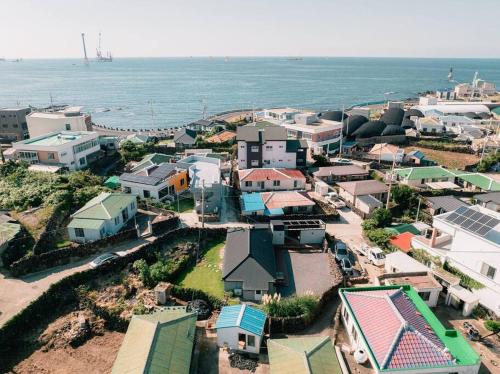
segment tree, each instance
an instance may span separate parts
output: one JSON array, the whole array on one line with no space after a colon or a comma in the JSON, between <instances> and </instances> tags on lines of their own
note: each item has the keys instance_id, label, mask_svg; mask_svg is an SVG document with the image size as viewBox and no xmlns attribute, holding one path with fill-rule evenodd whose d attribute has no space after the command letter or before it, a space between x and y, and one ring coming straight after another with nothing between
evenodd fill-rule
<instances>
[{"instance_id":1,"label":"tree","mask_svg":"<svg viewBox=\"0 0 500 374\"><path fill-rule=\"evenodd\" d=\"M314 161L313 167L321 167L330 166L332 165L326 157L322 155L318 154L319 155L313 155L312 157L315 162Z\"/></svg>"},{"instance_id":2,"label":"tree","mask_svg":"<svg viewBox=\"0 0 500 374\"><path fill-rule=\"evenodd\" d=\"M367 236L369 240L377 246L383 249L388 249L388 245L389 241L393 236L393 234L389 232L382 228L375 228L377 229L369 230L365 231L365 235Z\"/></svg>"},{"instance_id":3,"label":"tree","mask_svg":"<svg viewBox=\"0 0 500 374\"><path fill-rule=\"evenodd\" d=\"M127 140L121 145L120 152L123 161L126 163L130 161L138 161L147 154L152 152L154 149L154 144L152 143L136 144L131 141Z\"/></svg>"},{"instance_id":4,"label":"tree","mask_svg":"<svg viewBox=\"0 0 500 374\"><path fill-rule=\"evenodd\" d=\"M377 208L373 213L371 217L371 218L374 222L376 227L378 228L382 228L388 226L390 226L392 222L392 216L391 212L387 209L381 208Z\"/></svg>"},{"instance_id":5,"label":"tree","mask_svg":"<svg viewBox=\"0 0 500 374\"><path fill-rule=\"evenodd\" d=\"M409 186L403 185L397 185L392 188L391 194L394 201L397 204L403 209L409 208L415 205L417 199L414 192Z\"/></svg>"}]
</instances>

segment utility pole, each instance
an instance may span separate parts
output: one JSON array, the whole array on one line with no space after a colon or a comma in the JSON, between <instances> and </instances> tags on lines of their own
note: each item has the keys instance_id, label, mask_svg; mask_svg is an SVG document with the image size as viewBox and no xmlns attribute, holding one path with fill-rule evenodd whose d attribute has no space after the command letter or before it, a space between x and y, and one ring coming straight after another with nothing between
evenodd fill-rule
<instances>
[{"instance_id":1,"label":"utility pole","mask_svg":"<svg viewBox=\"0 0 500 374\"><path fill-rule=\"evenodd\" d=\"M342 132L342 128L341 126L340 139L340 145L339 154L339 158L342 158L342 151L343 143L342 145L343 137ZM344 104L342 107L342 111L341 122L343 124L345 108Z\"/></svg>"},{"instance_id":2,"label":"utility pole","mask_svg":"<svg viewBox=\"0 0 500 374\"><path fill-rule=\"evenodd\" d=\"M179 198L179 194L176 190L177 202L178 213L180 213L180 205Z\"/></svg>"},{"instance_id":3,"label":"utility pole","mask_svg":"<svg viewBox=\"0 0 500 374\"><path fill-rule=\"evenodd\" d=\"M81 33L82 41L83 45L84 57L84 63L85 65L89 65L89 61L87 55L85 41L85 34L83 33Z\"/></svg>"},{"instance_id":4,"label":"utility pole","mask_svg":"<svg viewBox=\"0 0 500 374\"><path fill-rule=\"evenodd\" d=\"M390 174L389 183L389 187L387 199L386 205L386 209L389 209L390 196L391 192L392 183L394 167L395 167L396 156L394 153L393 157L393 161ZM399 151L399 146L398 149ZM396 153L397 155L397 152Z\"/></svg>"},{"instance_id":5,"label":"utility pole","mask_svg":"<svg viewBox=\"0 0 500 374\"><path fill-rule=\"evenodd\" d=\"M203 179L202 182L202 207L201 205L202 225L199 231L198 245L197 248L196 261L198 261L200 252L201 238L202 231L204 228L204 215L205 195L205 184Z\"/></svg>"},{"instance_id":6,"label":"utility pole","mask_svg":"<svg viewBox=\"0 0 500 374\"><path fill-rule=\"evenodd\" d=\"M418 222L419 213L421 204L421 197L419 197L419 201L417 211L416 218L415 222Z\"/></svg>"}]
</instances>

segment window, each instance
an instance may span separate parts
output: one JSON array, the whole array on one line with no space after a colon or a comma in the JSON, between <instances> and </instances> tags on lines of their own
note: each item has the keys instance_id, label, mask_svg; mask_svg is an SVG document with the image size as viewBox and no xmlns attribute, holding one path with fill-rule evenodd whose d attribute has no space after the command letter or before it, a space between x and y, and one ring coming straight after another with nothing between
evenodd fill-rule
<instances>
[{"instance_id":1,"label":"window","mask_svg":"<svg viewBox=\"0 0 500 374\"><path fill-rule=\"evenodd\" d=\"M252 181L245 181L245 187L252 187Z\"/></svg>"},{"instance_id":2,"label":"window","mask_svg":"<svg viewBox=\"0 0 500 374\"><path fill-rule=\"evenodd\" d=\"M273 180L273 186L277 187L280 186L280 181L279 180L275 180L274 182Z\"/></svg>"},{"instance_id":3,"label":"window","mask_svg":"<svg viewBox=\"0 0 500 374\"><path fill-rule=\"evenodd\" d=\"M429 292L418 292L419 296L425 301L428 301L430 298L431 293Z\"/></svg>"},{"instance_id":4,"label":"window","mask_svg":"<svg viewBox=\"0 0 500 374\"><path fill-rule=\"evenodd\" d=\"M255 347L255 336L251 335L247 335L247 345L250 347Z\"/></svg>"},{"instance_id":5,"label":"window","mask_svg":"<svg viewBox=\"0 0 500 374\"><path fill-rule=\"evenodd\" d=\"M180 185L183 186L184 186L185 182L185 180L183 177L180 181Z\"/></svg>"},{"instance_id":6,"label":"window","mask_svg":"<svg viewBox=\"0 0 500 374\"><path fill-rule=\"evenodd\" d=\"M69 124L65 124L65 129L67 130L71 130L71 125Z\"/></svg>"},{"instance_id":7,"label":"window","mask_svg":"<svg viewBox=\"0 0 500 374\"><path fill-rule=\"evenodd\" d=\"M18 125L17 124L13 124L13 128L18 128Z\"/></svg>"},{"instance_id":8,"label":"window","mask_svg":"<svg viewBox=\"0 0 500 374\"><path fill-rule=\"evenodd\" d=\"M269 165L270 164L270 160L264 160L263 163Z\"/></svg>"},{"instance_id":9,"label":"window","mask_svg":"<svg viewBox=\"0 0 500 374\"><path fill-rule=\"evenodd\" d=\"M128 220L129 216L128 217L128 212L127 208L126 208L122 210L122 215L124 223L125 222Z\"/></svg>"},{"instance_id":10,"label":"window","mask_svg":"<svg viewBox=\"0 0 500 374\"><path fill-rule=\"evenodd\" d=\"M99 145L99 143L97 139L93 139L88 141L87 141L77 145L73 146L73 152L76 154L84 151L97 146Z\"/></svg>"},{"instance_id":11,"label":"window","mask_svg":"<svg viewBox=\"0 0 500 374\"><path fill-rule=\"evenodd\" d=\"M77 237L82 237L86 236L84 234L84 229L80 228L74 228L76 238Z\"/></svg>"},{"instance_id":12,"label":"window","mask_svg":"<svg viewBox=\"0 0 500 374\"><path fill-rule=\"evenodd\" d=\"M67 155L67 152L62 152L61 155L61 157L63 157Z\"/></svg>"},{"instance_id":13,"label":"window","mask_svg":"<svg viewBox=\"0 0 500 374\"><path fill-rule=\"evenodd\" d=\"M251 152L256 153L260 152L259 151L259 147L257 146L251 146Z\"/></svg>"},{"instance_id":14,"label":"window","mask_svg":"<svg viewBox=\"0 0 500 374\"><path fill-rule=\"evenodd\" d=\"M496 272L496 268L493 267L485 263L483 263L481 269L481 273L491 279L494 279Z\"/></svg>"},{"instance_id":15,"label":"window","mask_svg":"<svg viewBox=\"0 0 500 374\"><path fill-rule=\"evenodd\" d=\"M274 148L271 146L266 146L266 150L269 151L270 151Z\"/></svg>"},{"instance_id":16,"label":"window","mask_svg":"<svg viewBox=\"0 0 500 374\"><path fill-rule=\"evenodd\" d=\"M150 196L150 191L148 190L143 190L143 194L144 198L149 198Z\"/></svg>"},{"instance_id":17,"label":"window","mask_svg":"<svg viewBox=\"0 0 500 374\"><path fill-rule=\"evenodd\" d=\"M281 159L277 160L280 162L283 162L283 160Z\"/></svg>"},{"instance_id":18,"label":"window","mask_svg":"<svg viewBox=\"0 0 500 374\"><path fill-rule=\"evenodd\" d=\"M297 188L298 186L298 182L296 179L294 182L294 188Z\"/></svg>"},{"instance_id":19,"label":"window","mask_svg":"<svg viewBox=\"0 0 500 374\"><path fill-rule=\"evenodd\" d=\"M118 225L120 222L120 218L121 217L117 216L114 221L115 225Z\"/></svg>"},{"instance_id":20,"label":"window","mask_svg":"<svg viewBox=\"0 0 500 374\"><path fill-rule=\"evenodd\" d=\"M357 333L354 327L354 324L353 326L352 333L353 341L356 342L357 342Z\"/></svg>"},{"instance_id":21,"label":"window","mask_svg":"<svg viewBox=\"0 0 500 374\"><path fill-rule=\"evenodd\" d=\"M54 160L55 158L55 157L54 153L48 153L48 159L50 160Z\"/></svg>"},{"instance_id":22,"label":"window","mask_svg":"<svg viewBox=\"0 0 500 374\"><path fill-rule=\"evenodd\" d=\"M133 202L130 204L130 208L132 211L135 210L135 202Z\"/></svg>"},{"instance_id":23,"label":"window","mask_svg":"<svg viewBox=\"0 0 500 374\"><path fill-rule=\"evenodd\" d=\"M85 157L83 157L79 159L79 164L81 165L85 165L86 162Z\"/></svg>"},{"instance_id":24,"label":"window","mask_svg":"<svg viewBox=\"0 0 500 374\"><path fill-rule=\"evenodd\" d=\"M257 160L251 160L251 166L259 166L259 161Z\"/></svg>"}]
</instances>

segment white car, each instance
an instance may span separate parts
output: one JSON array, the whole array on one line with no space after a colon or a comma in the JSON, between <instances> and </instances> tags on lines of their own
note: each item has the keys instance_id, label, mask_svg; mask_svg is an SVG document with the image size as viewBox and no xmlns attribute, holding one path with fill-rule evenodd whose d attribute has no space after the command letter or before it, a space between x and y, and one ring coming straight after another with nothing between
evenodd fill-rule
<instances>
[{"instance_id":1,"label":"white car","mask_svg":"<svg viewBox=\"0 0 500 374\"><path fill-rule=\"evenodd\" d=\"M378 247L369 247L368 245L364 244L357 248L358 252L366 257L369 262L376 266L380 266L384 265L385 261L385 255L383 251Z\"/></svg>"},{"instance_id":2,"label":"white car","mask_svg":"<svg viewBox=\"0 0 500 374\"><path fill-rule=\"evenodd\" d=\"M334 158L330 160L334 165L351 165L352 163L352 161L348 159L340 158Z\"/></svg>"},{"instance_id":3,"label":"white car","mask_svg":"<svg viewBox=\"0 0 500 374\"><path fill-rule=\"evenodd\" d=\"M329 196L331 195L329 194L327 197L327 199L328 203L335 207L336 209L340 209L346 207L346 205L344 201L340 199L336 193L331 193L336 195Z\"/></svg>"}]
</instances>

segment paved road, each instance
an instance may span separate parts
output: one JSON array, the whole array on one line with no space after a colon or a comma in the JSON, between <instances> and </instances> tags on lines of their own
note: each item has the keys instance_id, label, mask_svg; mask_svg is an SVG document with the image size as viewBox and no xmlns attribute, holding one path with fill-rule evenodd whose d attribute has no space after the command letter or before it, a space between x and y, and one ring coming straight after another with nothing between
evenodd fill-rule
<instances>
[{"instance_id":1,"label":"paved road","mask_svg":"<svg viewBox=\"0 0 500 374\"><path fill-rule=\"evenodd\" d=\"M72 274L88 269L88 263L98 255L93 255L91 257L36 273L19 278L11 278L0 272L0 326L31 303L50 287L50 285ZM124 254L132 252L138 249L143 245L155 237L150 237L146 239L140 239L121 244L102 252L119 252Z\"/></svg>"}]
</instances>

